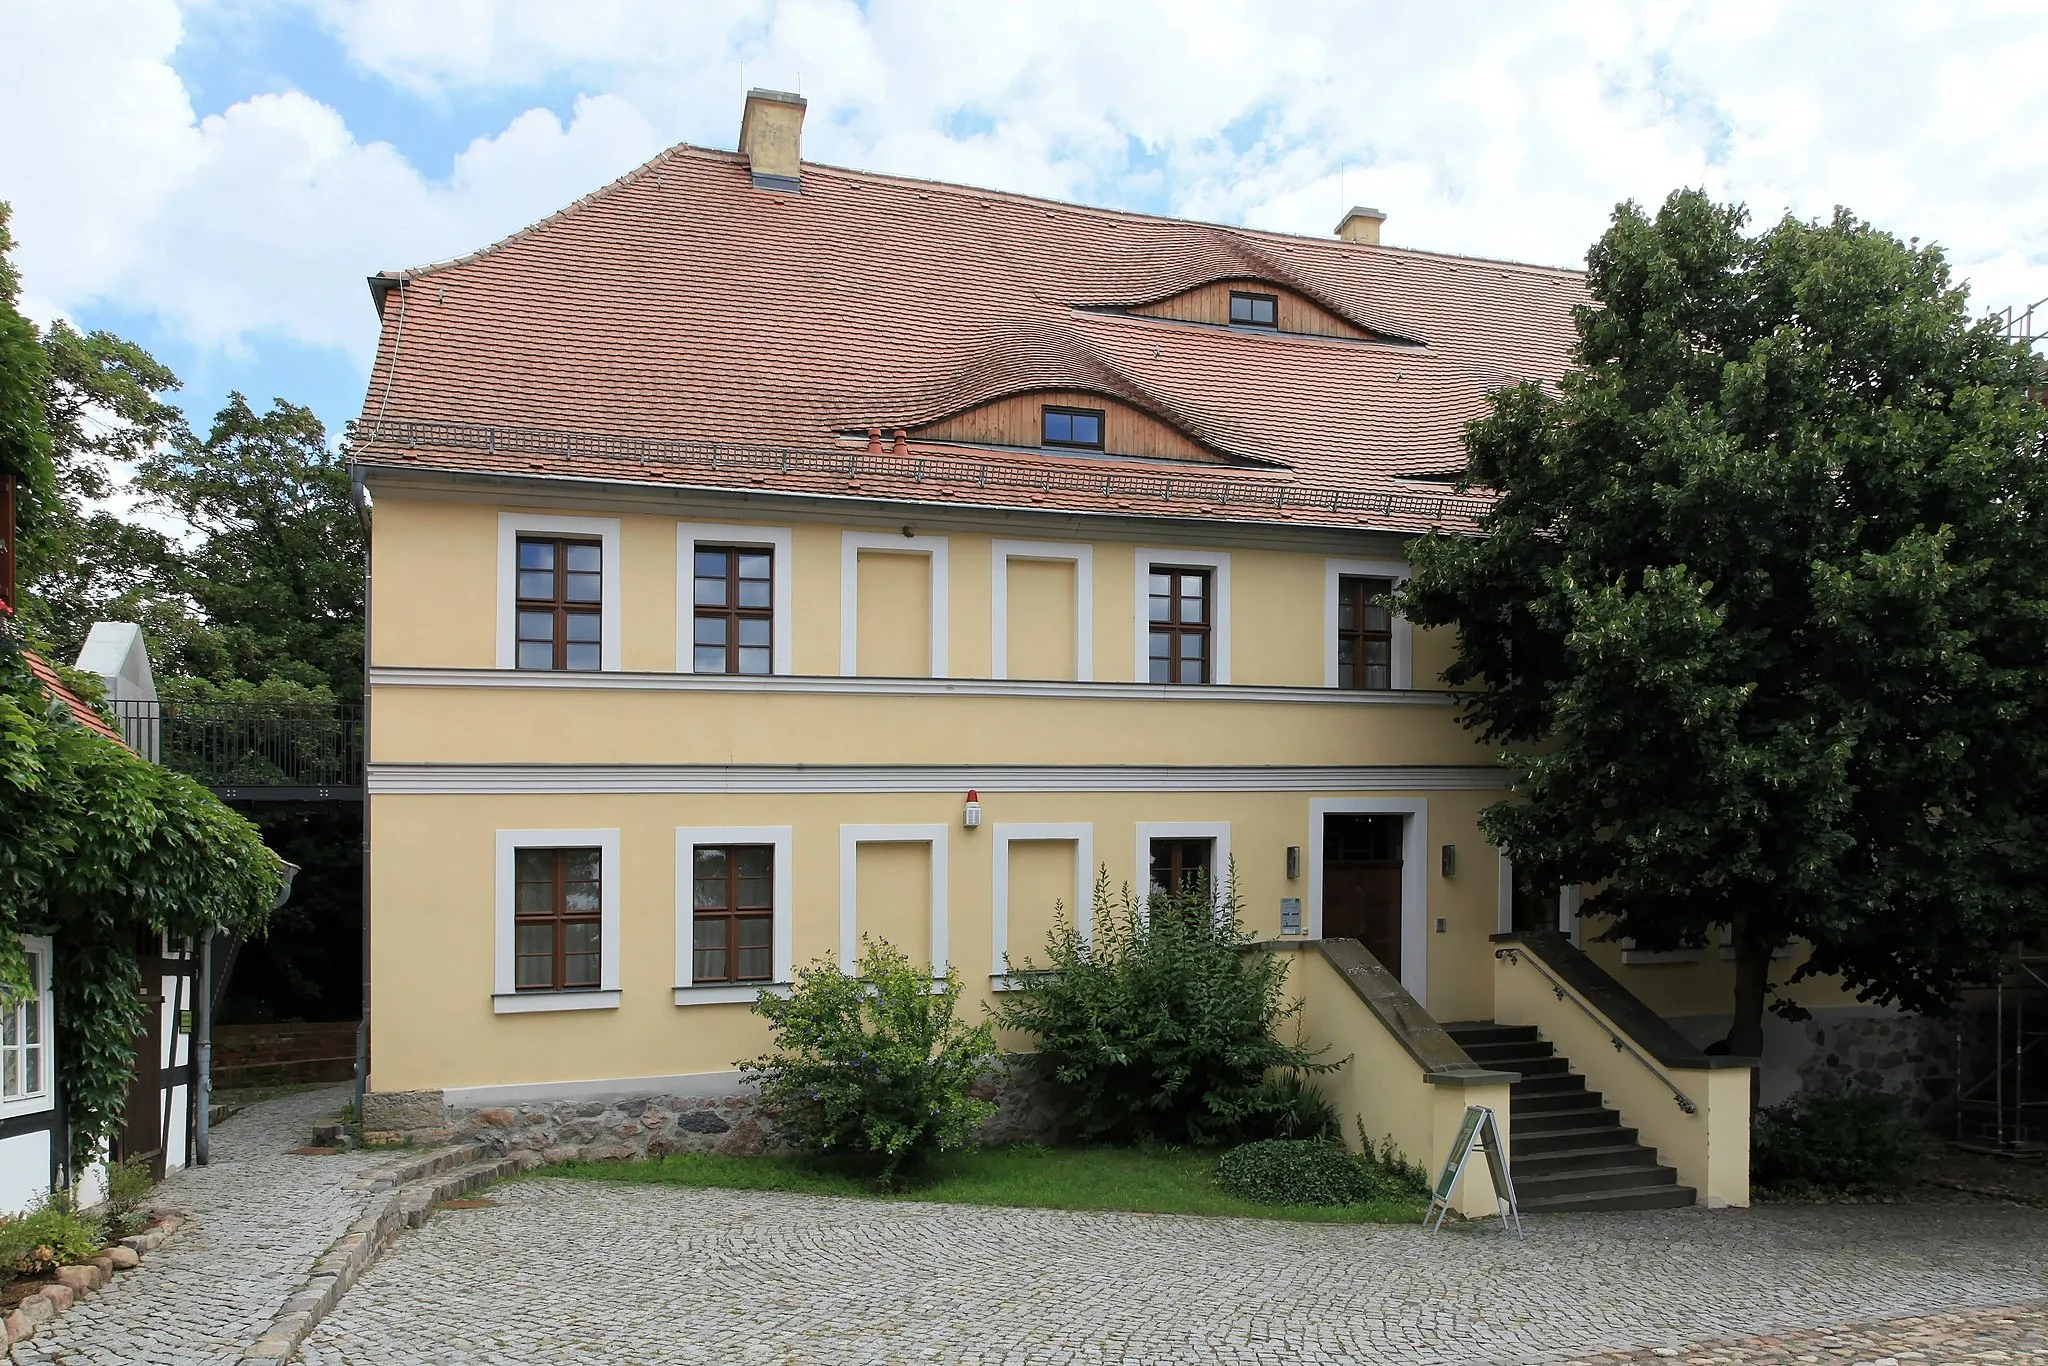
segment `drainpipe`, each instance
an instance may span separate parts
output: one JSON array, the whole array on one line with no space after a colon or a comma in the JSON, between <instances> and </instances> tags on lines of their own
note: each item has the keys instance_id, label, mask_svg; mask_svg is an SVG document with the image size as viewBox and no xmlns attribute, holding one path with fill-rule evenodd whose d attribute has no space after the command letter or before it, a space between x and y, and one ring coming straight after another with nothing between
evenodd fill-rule
<instances>
[{"instance_id":1,"label":"drainpipe","mask_svg":"<svg viewBox=\"0 0 2048 1366\"><path fill-rule=\"evenodd\" d=\"M362 1124L369 1065L369 1023L371 1008L371 833L367 770L371 749L371 692L368 678L371 656L372 583L370 537L374 503L359 464L352 469L351 496L364 532L363 592L364 603L362 719L363 805L361 840L361 924L360 931L361 987L353 1082L353 1114L359 1130Z\"/></svg>"},{"instance_id":2,"label":"drainpipe","mask_svg":"<svg viewBox=\"0 0 2048 1366\"><path fill-rule=\"evenodd\" d=\"M192 1160L198 1166L208 1166L210 1155L210 1112L212 1045L211 1036L212 1014L212 953L215 931L209 925L200 935L198 949L198 986L194 1000L195 1017L194 1028L196 1070L192 1091L193 1135Z\"/></svg>"}]
</instances>

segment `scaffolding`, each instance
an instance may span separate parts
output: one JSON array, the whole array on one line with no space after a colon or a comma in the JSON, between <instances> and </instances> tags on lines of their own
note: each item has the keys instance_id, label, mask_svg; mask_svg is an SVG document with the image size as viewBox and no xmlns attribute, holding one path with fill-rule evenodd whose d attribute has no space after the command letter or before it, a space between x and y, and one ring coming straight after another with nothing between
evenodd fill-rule
<instances>
[{"instance_id":1,"label":"scaffolding","mask_svg":"<svg viewBox=\"0 0 2048 1366\"><path fill-rule=\"evenodd\" d=\"M2048 954L2016 953L1993 983L1967 994L1957 1015L1957 1063L1956 1138L2010 1152L2048 1152Z\"/></svg>"}]
</instances>

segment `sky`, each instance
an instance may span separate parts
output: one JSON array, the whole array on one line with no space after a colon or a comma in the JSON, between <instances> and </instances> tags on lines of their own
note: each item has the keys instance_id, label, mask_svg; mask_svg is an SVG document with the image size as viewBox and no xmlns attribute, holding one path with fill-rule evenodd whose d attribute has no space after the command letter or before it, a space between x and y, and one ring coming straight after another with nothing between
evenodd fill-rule
<instances>
[{"instance_id":1,"label":"sky","mask_svg":"<svg viewBox=\"0 0 2048 1366\"><path fill-rule=\"evenodd\" d=\"M1211 0L1036 0L1022 4L877 0L0 0L0 200L11 202L27 313L119 333L145 345L185 380L179 398L202 431L229 391L308 404L335 432L361 409L376 325L365 276L467 253L513 232L677 143L733 147L748 87L797 90L807 98L806 159L1198 219L1326 237L1351 203L1382 209L1388 244L1575 266L1621 200L1653 204L1683 185L1747 203L1760 223L1847 207L1889 231L1942 244L1980 311L2048 298L2048 7L2045 0L1655 3L1650 0L1256 4Z\"/></svg>"}]
</instances>

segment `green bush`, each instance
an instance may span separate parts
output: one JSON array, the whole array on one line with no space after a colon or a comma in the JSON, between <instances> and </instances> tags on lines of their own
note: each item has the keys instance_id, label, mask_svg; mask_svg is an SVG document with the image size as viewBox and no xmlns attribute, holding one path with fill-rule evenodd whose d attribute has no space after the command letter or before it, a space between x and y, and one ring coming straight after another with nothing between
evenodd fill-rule
<instances>
[{"instance_id":1,"label":"green bush","mask_svg":"<svg viewBox=\"0 0 2048 1366\"><path fill-rule=\"evenodd\" d=\"M752 1008L769 1022L774 1051L738 1064L775 1114L780 1134L801 1150L816 1154L844 1154L874 1161L877 1185L892 1187L937 1153L964 1145L996 1108L970 1093L996 1059L991 1025L967 1026L955 1017L961 982L951 969L938 979L884 941L866 940L856 976L823 959L803 969L787 998L764 993Z\"/></svg>"},{"instance_id":2,"label":"green bush","mask_svg":"<svg viewBox=\"0 0 2048 1366\"><path fill-rule=\"evenodd\" d=\"M1327 1206L1365 1203L1385 1193L1374 1172L1340 1144L1326 1141L1288 1140L1260 1140L1237 1147L1224 1155L1217 1168L1216 1181L1226 1192L1261 1204Z\"/></svg>"},{"instance_id":3,"label":"green bush","mask_svg":"<svg viewBox=\"0 0 2048 1366\"><path fill-rule=\"evenodd\" d=\"M1337 1110L1314 1085L1297 1072L1285 1071L1269 1075L1262 1084L1264 1094L1261 1104L1271 1112L1270 1136L1277 1139L1334 1140L1339 1136L1339 1116Z\"/></svg>"},{"instance_id":4,"label":"green bush","mask_svg":"<svg viewBox=\"0 0 2048 1366\"><path fill-rule=\"evenodd\" d=\"M1267 1079L1276 1070L1297 1074L1332 1070L1315 1051L1281 1041L1276 1031L1300 1012L1301 1004L1283 999L1286 965L1278 956L1250 951L1233 880L1219 899L1204 884L1137 902L1127 885L1113 903L1104 873L1095 884L1092 933L1084 939L1060 907L1045 946L1047 963L1023 963L1024 989L1008 995L994 1013L1002 1025L1033 1035L1041 1062L1063 1091L1072 1136L1089 1142L1209 1144L1273 1136L1303 1113L1302 1097Z\"/></svg>"},{"instance_id":5,"label":"green bush","mask_svg":"<svg viewBox=\"0 0 2048 1366\"><path fill-rule=\"evenodd\" d=\"M59 1266L79 1262L98 1253L105 1242L100 1222L79 1212L68 1194L59 1192L49 1196L20 1215L0 1218L0 1265L22 1275L44 1274Z\"/></svg>"},{"instance_id":6,"label":"green bush","mask_svg":"<svg viewBox=\"0 0 2048 1366\"><path fill-rule=\"evenodd\" d=\"M108 1167L105 1217L108 1238L115 1240L141 1232L147 1221L145 1209L154 1186L153 1176L149 1162L144 1158L131 1158Z\"/></svg>"},{"instance_id":7,"label":"green bush","mask_svg":"<svg viewBox=\"0 0 2048 1366\"><path fill-rule=\"evenodd\" d=\"M1758 1111L1752 1134L1752 1180L1760 1194L1781 1199L1883 1194L1914 1183L1927 1153L1924 1133L1908 1119L1898 1098L1874 1091L1801 1095L1783 1104Z\"/></svg>"}]
</instances>

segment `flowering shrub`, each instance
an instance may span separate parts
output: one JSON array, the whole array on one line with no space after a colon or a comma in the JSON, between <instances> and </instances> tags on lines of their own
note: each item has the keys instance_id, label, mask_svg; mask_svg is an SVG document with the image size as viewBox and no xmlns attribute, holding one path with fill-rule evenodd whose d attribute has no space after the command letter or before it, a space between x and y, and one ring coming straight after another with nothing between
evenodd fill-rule
<instances>
[{"instance_id":1,"label":"flowering shrub","mask_svg":"<svg viewBox=\"0 0 2048 1366\"><path fill-rule=\"evenodd\" d=\"M752 1008L770 1023L773 1051L738 1065L773 1110L780 1133L802 1151L867 1158L877 1165L877 1185L894 1186L937 1153L964 1145L996 1107L969 1094L996 1059L991 1024L968 1026L955 1017L962 984L950 968L942 977L913 964L889 943L869 939L853 976L826 959L805 967L787 998L764 993Z\"/></svg>"}]
</instances>

